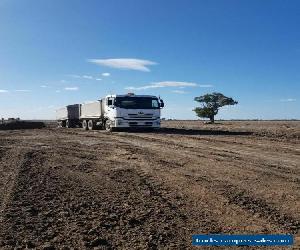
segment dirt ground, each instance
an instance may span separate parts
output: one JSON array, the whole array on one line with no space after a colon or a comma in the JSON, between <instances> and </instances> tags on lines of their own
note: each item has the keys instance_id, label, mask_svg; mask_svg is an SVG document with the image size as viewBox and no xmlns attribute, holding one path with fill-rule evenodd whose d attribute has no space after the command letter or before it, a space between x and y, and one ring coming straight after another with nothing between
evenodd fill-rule
<instances>
[{"instance_id":1,"label":"dirt ground","mask_svg":"<svg viewBox=\"0 0 300 250\"><path fill-rule=\"evenodd\" d=\"M206 125L199 121L164 121L162 130L155 132L126 132L84 131L80 129L62 129L49 127L40 129L14 130L0 131L0 249L21 249L25 248L52 249L198 249L191 246L191 235L196 234L294 234L297 242L300 235L300 122L220 122L214 125Z\"/></svg>"}]
</instances>

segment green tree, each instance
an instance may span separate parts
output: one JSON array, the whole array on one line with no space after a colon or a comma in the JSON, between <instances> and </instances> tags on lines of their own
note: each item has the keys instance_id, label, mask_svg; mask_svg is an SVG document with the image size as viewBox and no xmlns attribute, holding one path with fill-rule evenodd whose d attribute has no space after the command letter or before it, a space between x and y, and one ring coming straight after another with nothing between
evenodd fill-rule
<instances>
[{"instance_id":1,"label":"green tree","mask_svg":"<svg viewBox=\"0 0 300 250\"><path fill-rule=\"evenodd\" d=\"M217 115L219 108L228 105L234 105L238 103L238 102L229 97L224 96L222 93L213 92L215 93L210 94L206 94L202 96L196 97L195 96L194 100L200 103L202 107L197 107L192 111L195 111L196 115L202 118L209 118L211 123L214 123L214 119L215 115Z\"/></svg>"}]
</instances>

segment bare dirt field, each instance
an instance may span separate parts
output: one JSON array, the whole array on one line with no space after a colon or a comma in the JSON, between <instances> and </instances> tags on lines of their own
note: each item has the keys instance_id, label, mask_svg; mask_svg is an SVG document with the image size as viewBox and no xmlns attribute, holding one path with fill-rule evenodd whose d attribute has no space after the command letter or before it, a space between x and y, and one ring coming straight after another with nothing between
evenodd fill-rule
<instances>
[{"instance_id":1,"label":"bare dirt field","mask_svg":"<svg viewBox=\"0 0 300 250\"><path fill-rule=\"evenodd\" d=\"M300 227L300 122L220 122L214 125L206 125L199 121L164 121L162 130L154 132L126 132L84 131L80 129L61 129L49 127L40 129L12 130L0 131L0 249L20 248L58 249L191 249L191 235L212 233L237 234L294 234L299 245Z\"/></svg>"}]
</instances>

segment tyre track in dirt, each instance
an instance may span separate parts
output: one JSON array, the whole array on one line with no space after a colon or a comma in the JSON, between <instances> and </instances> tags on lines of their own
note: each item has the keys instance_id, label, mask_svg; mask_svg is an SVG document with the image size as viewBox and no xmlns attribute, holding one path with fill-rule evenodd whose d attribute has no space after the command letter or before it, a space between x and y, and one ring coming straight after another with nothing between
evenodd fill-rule
<instances>
[{"instance_id":1,"label":"tyre track in dirt","mask_svg":"<svg viewBox=\"0 0 300 250\"><path fill-rule=\"evenodd\" d=\"M175 196L170 192L148 180L144 175L134 169L123 166L118 162L104 158L100 162L98 158L91 158L85 147L80 148L75 144L76 154L71 157L64 157L59 153L62 147L55 147L63 141L56 140L55 144L49 145L49 150L42 149L26 152L24 160L21 164L19 173L14 187L11 192L11 199L4 213L4 220L0 239L1 247L10 249L16 247L35 247L39 248L56 246L63 247L70 246L80 248L92 248L97 247L130 249L134 247L147 248L187 248L188 240L185 231L181 229L180 225L185 224L186 215L180 208L180 197ZM97 152L108 153L102 146ZM65 148L72 151L72 144Z\"/></svg>"},{"instance_id":2,"label":"tyre track in dirt","mask_svg":"<svg viewBox=\"0 0 300 250\"><path fill-rule=\"evenodd\" d=\"M292 232L295 232L299 230L299 224L298 220L288 215L283 212L279 212L279 210L276 206L273 208L274 204L269 205L263 201L263 196L259 199L253 197L254 194L250 195L249 194L242 197L234 203L253 213L258 213L262 217L266 217L274 223L280 225L285 229ZM228 188L233 186L231 183L224 182L219 188L213 187L215 192L220 193L229 198L232 196L236 198L240 196L243 193L248 193L243 189L237 187L239 186L234 186L236 188ZM147 133L145 137L138 135L131 135L133 134L125 135L121 134L121 138L122 137L130 138L132 145L132 139L137 139L141 140L152 141L166 144L166 145L171 143L167 140L166 142L159 138L153 138L152 134L150 139ZM177 167L181 167L185 164L181 164L175 163L178 161L173 161L161 159L159 160L164 164L167 162L172 165L177 165ZM268 174L274 177L274 174L276 178L280 178L287 182L291 181L284 176L276 173L270 173L270 170ZM242 202L245 200L252 201L253 204L248 206L242 206L247 202ZM191 173L187 173L189 172L180 170L183 174L187 176L191 176ZM258 209L256 204L262 204L260 205L266 209ZM156 154L152 151L145 153L151 155ZM215 182L220 183L220 180L211 178ZM227 192L223 192L224 187L227 187L228 191ZM238 190L234 193L231 191L235 189ZM270 210L273 215L269 216ZM232 204L234 201L229 199ZM136 150L142 145L138 144L138 148ZM176 145L179 149L181 146ZM295 181L294 178L296 177L293 177L292 181ZM159 154L155 156L159 158ZM286 223L282 223L285 221L286 219ZM284 217L285 219L280 219ZM202 154L202 156L206 154ZM157 164L157 162L153 164ZM141 152L138 153L141 154ZM266 212L263 211L266 210Z\"/></svg>"},{"instance_id":3,"label":"tyre track in dirt","mask_svg":"<svg viewBox=\"0 0 300 250\"><path fill-rule=\"evenodd\" d=\"M109 161L110 171L109 178L113 179L113 181L119 183L119 182L123 183L127 186L127 190L130 185L128 181L134 182L138 181L139 182L138 186L145 186L147 190L143 190L142 193L146 193L150 197L154 197L155 200L150 203L157 204L157 200L163 200L160 202L164 203L166 199L161 194L165 192L160 192L158 186L155 187L155 189L152 187L151 182L146 181L144 177L140 175L130 168L126 166L125 170L124 167L119 167L116 169L114 169L116 164L119 165L124 164L124 162L116 162L112 160L108 161L108 159L103 159L102 157L102 162L107 164ZM150 235L151 241L149 241L149 244L154 246L158 244L154 241L156 241L162 236L157 235L152 232L152 237L150 233ZM146 214L141 218L137 219L133 218L128 219L129 224L139 224L141 220L144 222ZM183 214L175 207L173 203L167 204L170 207L169 210L179 215ZM95 175L100 178L103 174L107 167L101 166L101 173ZM119 210L117 214L118 214L116 220L120 220L120 217L122 217L123 212ZM89 180L85 182L92 183L96 181L92 181L91 176L84 176ZM86 149L88 150L84 150L83 154L90 154L90 150ZM70 169L74 170L74 165L73 162ZM126 175L125 180L121 175ZM81 172L80 178L84 177ZM113 192L112 187L110 187L110 191ZM120 200L124 200L123 196ZM166 207L165 206L164 210L168 209ZM116 197L117 195L115 192L114 194ZM119 238L123 238L120 235ZM82 154L80 151L79 154ZM82 155L81 157L85 158ZM101 151L103 152L103 148ZM167 227L167 225L164 226ZM137 209L138 211L138 206ZM185 216L180 216L183 217Z\"/></svg>"},{"instance_id":4,"label":"tyre track in dirt","mask_svg":"<svg viewBox=\"0 0 300 250\"><path fill-rule=\"evenodd\" d=\"M261 217L266 219L272 223L277 224L290 233L297 233L300 228L299 222L294 218L281 212L272 205L268 205L265 201L253 197L253 194L248 194L247 190L241 189L241 187L235 186L226 182L206 177L206 182L203 181L204 178L202 176L199 178L196 177L196 181L201 183L201 185L205 185L208 189L212 190L218 194L224 196L228 199L229 203L235 204L239 206L244 209L248 210L250 213L257 214ZM180 171L180 173L186 176L189 180L194 179L195 175L191 175L188 171ZM165 161L162 163L165 164Z\"/></svg>"},{"instance_id":5,"label":"tyre track in dirt","mask_svg":"<svg viewBox=\"0 0 300 250\"><path fill-rule=\"evenodd\" d=\"M265 138L260 136L250 135L245 135L241 134L240 136L230 134L218 135L213 131L206 131L206 134L198 133L194 133L190 134L186 133L186 130L180 130L179 128L177 133L169 133L167 129L166 132L160 131L154 134L166 135L169 138L176 138L174 139L183 138L183 139L190 138L188 139L199 141L199 140L208 142L209 143L219 143L217 144L223 143L226 145L230 144L232 146L237 145L241 145L246 147L264 150L280 151L280 153L291 153L294 155L300 155L299 142L297 139L291 140L276 140L276 138ZM270 149L270 142L272 143L272 147ZM298 148L295 148L294 145L298 145Z\"/></svg>"},{"instance_id":6,"label":"tyre track in dirt","mask_svg":"<svg viewBox=\"0 0 300 250\"><path fill-rule=\"evenodd\" d=\"M2 207L3 207L1 215L1 224L6 225L1 227L0 232L0 246L3 247L6 245L11 246L18 246L19 242L14 241L13 236L6 233L11 230L14 231L20 224L23 228L25 232L27 228L30 229L30 225L27 225L25 216L21 216L20 209L20 204L25 203L25 205L21 207L29 212L34 212L36 210L30 211L30 199L26 199L26 197L24 197L28 191L28 187L26 186L27 180L24 179L24 176L27 176L28 166L33 153L31 152L24 152L23 156L20 161L14 162L9 164L14 168L12 174L14 177L10 182L10 188L7 189L6 200Z\"/></svg>"},{"instance_id":7,"label":"tyre track in dirt","mask_svg":"<svg viewBox=\"0 0 300 250\"><path fill-rule=\"evenodd\" d=\"M277 177L281 178L286 181L288 182L291 181L295 181L294 178L295 178L294 176L292 180L287 179L285 175L281 176L281 173L273 173L275 172L270 173L270 171L267 173L273 177L274 177L274 175ZM130 137L131 141L134 138L138 137L138 139L144 140L144 138L139 135L138 136L134 135L133 136L131 135L127 135L124 137ZM170 142L168 141L166 142L164 142L164 144L168 144ZM176 165L174 161L172 162L175 166ZM153 138L150 138L151 142L153 139ZM151 154L153 154L153 152L148 152ZM146 138L146 140L149 140L149 138ZM268 171L268 170L264 170L264 172ZM206 154L202 154L201 156L205 155ZM158 139L160 141L161 143L161 139ZM181 147L179 146L178 146L179 148ZM206 153L209 154L209 152ZM120 136L119 134L118 137ZM123 136L125 135L120 135ZM156 140L154 141L157 142ZM160 160L163 161L165 160ZM249 166L249 163L247 163L248 164ZM246 167L249 168L248 166ZM261 166L260 168L262 169ZM148 136L147 134L146 136ZM155 138L156 139L158 138ZM190 151L190 148L189 149ZM268 177L269 179L269 176Z\"/></svg>"},{"instance_id":8,"label":"tyre track in dirt","mask_svg":"<svg viewBox=\"0 0 300 250\"><path fill-rule=\"evenodd\" d=\"M5 148L2 143L0 147L1 156L0 159L0 194L1 192L0 201L0 221L4 220L3 219L3 213L11 197L12 190L14 187L16 183L16 179L18 175L20 170L19 165L19 163L24 161L26 156L26 151L13 149L15 150Z\"/></svg>"},{"instance_id":9,"label":"tyre track in dirt","mask_svg":"<svg viewBox=\"0 0 300 250\"><path fill-rule=\"evenodd\" d=\"M216 147L211 147L213 146L206 147L200 144L199 144L197 149L193 146L182 145L173 141L169 141L168 139L164 139L153 137L145 137L137 135L133 135L132 138L143 140L150 142L156 142L170 146L171 145L175 148L188 151L188 154L194 154L195 156L208 158L208 156L213 158L218 161L235 162L239 161L240 163L244 163L246 157L251 157L251 162L247 162L247 170L255 171L259 171L266 175L271 176L276 176L276 178L280 178L284 181L291 182L300 183L300 177L299 179L300 171L297 165L297 159L294 160L292 167L285 165L280 162L274 161L273 157L264 157L262 160L261 155L256 155L253 158L253 154L247 153L248 154L242 153L242 154L238 151L234 151L229 144L228 148L231 150L226 149L222 149L220 146ZM235 163L235 167L243 168ZM289 159L289 155L284 157ZM120 136L126 136L125 134ZM263 152L258 152L261 154Z\"/></svg>"},{"instance_id":10,"label":"tyre track in dirt","mask_svg":"<svg viewBox=\"0 0 300 250\"><path fill-rule=\"evenodd\" d=\"M201 137L196 138L197 144L189 142L195 139L195 137L185 136L176 137L172 136L167 136L163 137L158 134L137 134L131 135L121 134L121 136L130 136L133 138L155 142L158 142L171 145L180 148L185 148L194 152L198 152L203 150L209 151L212 155L215 151L216 153L221 156L223 155L227 157L237 157L244 158L253 154L257 154L256 156L260 162L272 159L275 163L277 159L280 159L280 163L282 166L282 160L287 162L295 168L289 171L298 171L294 173L300 174L299 168L296 168L297 164L300 160L300 146L294 145L294 149L288 153L282 156L282 147L276 150L281 152L281 156L279 158L277 152L273 152L276 145L273 144L270 149L270 143L268 147L261 147L254 140L251 146L250 144L239 142L239 145L235 145L232 141L230 137L226 138L228 142L222 138L219 140L206 137L205 138ZM279 167L275 164L272 164L272 167ZM291 166L285 165L284 168L285 169ZM243 139L249 140L249 136ZM207 143L206 147L205 148L204 143ZM243 150L240 150L242 146Z\"/></svg>"},{"instance_id":11,"label":"tyre track in dirt","mask_svg":"<svg viewBox=\"0 0 300 250\"><path fill-rule=\"evenodd\" d=\"M225 196L229 199L229 203L233 203L249 211L254 214L259 214L260 217L265 218L270 221L280 226L285 230L290 233L298 233L300 226L299 221L291 216L279 211L275 206L275 208L271 205L260 199L255 198L247 193L247 191L232 185L228 185L228 183L219 184L212 187L216 192ZM142 154L142 150L138 150L141 148L136 148L136 150L140 156ZM154 152L144 152L144 154L153 156ZM168 163L173 165L172 161ZM165 165L166 161L162 160ZM127 136L131 138L131 135ZM188 175L187 173L184 174Z\"/></svg>"},{"instance_id":12,"label":"tyre track in dirt","mask_svg":"<svg viewBox=\"0 0 300 250\"><path fill-rule=\"evenodd\" d=\"M161 194L161 190L163 190L164 196L171 197L175 190L168 191L162 186L164 186L155 176L151 175L143 168L138 167L139 164L134 160L139 159L135 155L130 149L136 150L130 144L121 142L115 143L114 141L113 145L117 148L122 150L110 155L116 155L111 159L107 159L106 162L109 161L111 166L113 162L117 162L121 165L127 161L126 166L131 166L143 180L143 182L147 183L152 186L151 192ZM207 219L205 219L205 225L203 224L199 228L204 232L219 232L219 227L214 219L209 218L207 211L201 215ZM87 148L86 153L90 154L92 152L97 152L97 143L93 144L92 142L93 146L93 150ZM174 208L172 204L169 203L167 198L162 197L163 201L167 204L169 204L172 209ZM109 144L111 144L111 137L110 135L106 138ZM202 211L198 211L196 215L200 216ZM180 196L176 195L178 200ZM180 205L183 206L182 200ZM87 145L91 145L90 141ZM83 140L80 142L84 144ZM65 154L65 151L62 152Z\"/></svg>"}]
</instances>

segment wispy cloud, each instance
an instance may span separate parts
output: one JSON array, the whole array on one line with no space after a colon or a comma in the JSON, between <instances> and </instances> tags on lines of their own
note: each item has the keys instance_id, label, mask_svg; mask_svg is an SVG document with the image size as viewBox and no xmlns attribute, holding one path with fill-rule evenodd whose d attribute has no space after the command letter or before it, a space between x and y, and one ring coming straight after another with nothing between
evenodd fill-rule
<instances>
[{"instance_id":1,"label":"wispy cloud","mask_svg":"<svg viewBox=\"0 0 300 250\"><path fill-rule=\"evenodd\" d=\"M206 88L210 88L214 86L210 84L209 84L198 84L197 87Z\"/></svg>"},{"instance_id":2,"label":"wispy cloud","mask_svg":"<svg viewBox=\"0 0 300 250\"><path fill-rule=\"evenodd\" d=\"M80 89L77 87L65 87L65 90L70 91L76 91Z\"/></svg>"},{"instance_id":3,"label":"wispy cloud","mask_svg":"<svg viewBox=\"0 0 300 250\"><path fill-rule=\"evenodd\" d=\"M45 84L44 85L40 85L41 88L49 88L51 87Z\"/></svg>"},{"instance_id":4,"label":"wispy cloud","mask_svg":"<svg viewBox=\"0 0 300 250\"><path fill-rule=\"evenodd\" d=\"M98 77L90 75L81 75L71 74L67 74L69 75L65 75L73 78L81 79L85 79L92 80L101 81L102 79ZM109 76L111 74L107 73L104 73L101 75L105 76ZM109 75L106 75L107 74Z\"/></svg>"},{"instance_id":5,"label":"wispy cloud","mask_svg":"<svg viewBox=\"0 0 300 250\"><path fill-rule=\"evenodd\" d=\"M188 92L181 90L174 90L171 92L179 94L184 94L188 93Z\"/></svg>"},{"instance_id":6,"label":"wispy cloud","mask_svg":"<svg viewBox=\"0 0 300 250\"><path fill-rule=\"evenodd\" d=\"M59 93L61 92L61 90L57 90L54 92Z\"/></svg>"},{"instance_id":7,"label":"wispy cloud","mask_svg":"<svg viewBox=\"0 0 300 250\"><path fill-rule=\"evenodd\" d=\"M293 98L288 98L286 99L280 99L281 102L294 102L297 100Z\"/></svg>"},{"instance_id":8,"label":"wispy cloud","mask_svg":"<svg viewBox=\"0 0 300 250\"><path fill-rule=\"evenodd\" d=\"M207 84L203 85L195 84L197 83L187 82L167 81L164 81L162 82L157 82L151 83L147 85L139 87L132 87L134 86L127 87L124 89L131 90L142 90L156 88L173 87L212 87L212 85Z\"/></svg>"},{"instance_id":9,"label":"wispy cloud","mask_svg":"<svg viewBox=\"0 0 300 250\"><path fill-rule=\"evenodd\" d=\"M81 76L80 75L72 74L67 74L69 75L65 75L67 76L75 78L81 78Z\"/></svg>"},{"instance_id":10,"label":"wispy cloud","mask_svg":"<svg viewBox=\"0 0 300 250\"><path fill-rule=\"evenodd\" d=\"M106 76L104 77L110 76L110 73L109 73L105 72L107 73L102 73L102 76Z\"/></svg>"},{"instance_id":11,"label":"wispy cloud","mask_svg":"<svg viewBox=\"0 0 300 250\"><path fill-rule=\"evenodd\" d=\"M149 66L157 64L158 63L149 60L145 60L133 58L115 58L113 59L88 59L88 62L94 63L98 65L121 69L134 70L148 72L150 71Z\"/></svg>"},{"instance_id":12,"label":"wispy cloud","mask_svg":"<svg viewBox=\"0 0 300 250\"><path fill-rule=\"evenodd\" d=\"M18 89L14 91L18 92L31 92L31 90L23 89Z\"/></svg>"},{"instance_id":13,"label":"wispy cloud","mask_svg":"<svg viewBox=\"0 0 300 250\"><path fill-rule=\"evenodd\" d=\"M9 91L8 90L0 89L0 93L8 93Z\"/></svg>"},{"instance_id":14,"label":"wispy cloud","mask_svg":"<svg viewBox=\"0 0 300 250\"><path fill-rule=\"evenodd\" d=\"M82 78L87 79L91 79L89 80L93 79L93 76L87 75L83 75Z\"/></svg>"}]
</instances>

